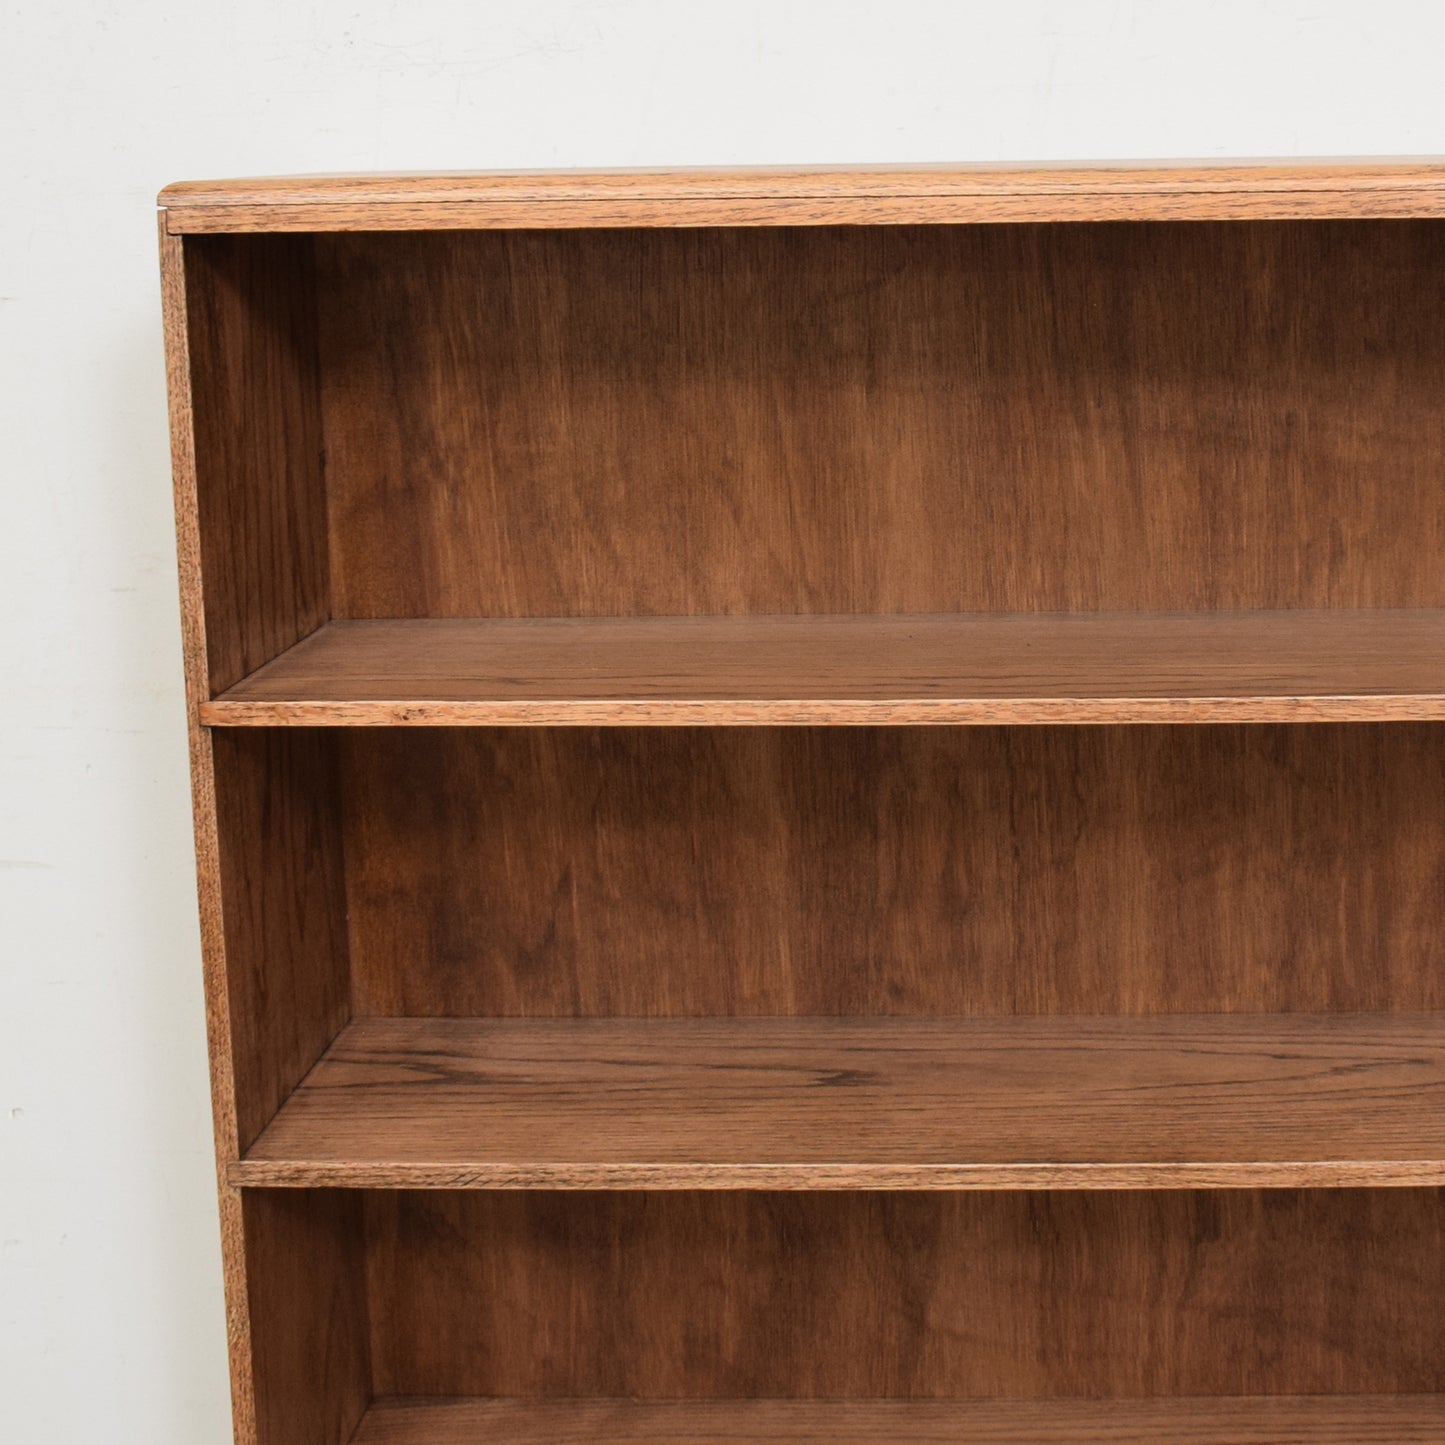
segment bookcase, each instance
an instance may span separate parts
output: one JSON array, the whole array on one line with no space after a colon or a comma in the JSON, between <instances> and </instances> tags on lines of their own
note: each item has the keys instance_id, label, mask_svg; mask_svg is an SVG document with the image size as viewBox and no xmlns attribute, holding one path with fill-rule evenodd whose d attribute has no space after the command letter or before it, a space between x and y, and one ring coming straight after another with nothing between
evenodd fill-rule
<instances>
[{"instance_id":1,"label":"bookcase","mask_svg":"<svg viewBox=\"0 0 1445 1445\"><path fill-rule=\"evenodd\" d=\"M790 1442L1392 1445L1445 1438L1445 164L1370 163L366 176L186 183L161 193L161 245L199 880L236 1432L240 1445L781 1445Z\"/></svg>"}]
</instances>

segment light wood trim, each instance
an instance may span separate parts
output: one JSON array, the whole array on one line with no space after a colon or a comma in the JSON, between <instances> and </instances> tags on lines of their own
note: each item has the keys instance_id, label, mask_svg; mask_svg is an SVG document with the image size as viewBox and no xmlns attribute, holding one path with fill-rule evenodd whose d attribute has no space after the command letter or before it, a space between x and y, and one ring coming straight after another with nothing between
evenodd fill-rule
<instances>
[{"instance_id":1,"label":"light wood trim","mask_svg":"<svg viewBox=\"0 0 1445 1445\"><path fill-rule=\"evenodd\" d=\"M230 1176L236 1185L329 1187L635 1189L967 1189L1420 1186L1445 1183L1445 1016L1389 1014L1112 1017L554 1020L368 1019L347 1026Z\"/></svg>"},{"instance_id":2,"label":"light wood trim","mask_svg":"<svg viewBox=\"0 0 1445 1445\"><path fill-rule=\"evenodd\" d=\"M670 1164L572 1165L317 1164L247 1159L229 1167L228 1177L233 1190L266 1189L648 1191L748 1190L774 1192L851 1191L1247 1190L1262 1189L1406 1189L1445 1187L1445 1161L1282 1161L1267 1164L1061 1165L1042 1164L980 1165L747 1165Z\"/></svg>"},{"instance_id":3,"label":"light wood trim","mask_svg":"<svg viewBox=\"0 0 1445 1445\"><path fill-rule=\"evenodd\" d=\"M374 1404L364 1419L353 1445L479 1445L676 1445L684 1440L715 1445L1068 1445L1336 1445L1431 1445L1445 1437L1445 1396L1222 1397L1145 1400L869 1401L758 1400L661 1402L609 1400L382 1400Z\"/></svg>"},{"instance_id":4,"label":"light wood trim","mask_svg":"<svg viewBox=\"0 0 1445 1445\"><path fill-rule=\"evenodd\" d=\"M1426 158L1392 161L1277 161L1168 164L1124 163L891 167L341 175L174 183L159 198L170 232L396 230L537 227L705 226L950 223L1084 220L1266 219L1435 216L1445 214L1445 164Z\"/></svg>"},{"instance_id":5,"label":"light wood trim","mask_svg":"<svg viewBox=\"0 0 1445 1445\"><path fill-rule=\"evenodd\" d=\"M1002 724L1445 720L1445 610L1398 610L1193 614L1138 613L915 616L416 620L330 623L198 710L202 722L214 726L861 724Z\"/></svg>"},{"instance_id":6,"label":"light wood trim","mask_svg":"<svg viewBox=\"0 0 1445 1445\"><path fill-rule=\"evenodd\" d=\"M221 890L220 848L211 735L198 721L199 704L209 693L191 386L183 243L161 224L159 236L161 282L185 683L204 988L214 1140L218 1174L223 1279L235 1440L238 1445L255 1445L256 1405L245 1253L245 1228L241 1195L228 1183L228 1169L239 1154Z\"/></svg>"}]
</instances>

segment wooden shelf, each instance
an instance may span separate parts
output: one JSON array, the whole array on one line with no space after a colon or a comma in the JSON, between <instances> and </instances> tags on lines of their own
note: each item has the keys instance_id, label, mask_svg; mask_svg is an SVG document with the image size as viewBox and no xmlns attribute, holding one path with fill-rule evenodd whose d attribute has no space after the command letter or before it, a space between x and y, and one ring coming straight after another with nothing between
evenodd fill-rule
<instances>
[{"instance_id":1,"label":"wooden shelf","mask_svg":"<svg viewBox=\"0 0 1445 1445\"><path fill-rule=\"evenodd\" d=\"M602 1020L362 1019L346 1027L231 1174L234 1185L535 1188L1081 1188L1445 1184L1445 1014L1126 1017Z\"/></svg>"},{"instance_id":2,"label":"wooden shelf","mask_svg":"<svg viewBox=\"0 0 1445 1445\"><path fill-rule=\"evenodd\" d=\"M367 1412L353 1445L585 1445L672 1445L685 1440L716 1445L1014 1445L1156 1445L1164 1440L1182 1445L1424 1445L1445 1438L1445 1396L1403 1395L1112 1400L842 1402L758 1400L641 1403L632 1401L402 1400L376 1402Z\"/></svg>"},{"instance_id":3,"label":"wooden shelf","mask_svg":"<svg viewBox=\"0 0 1445 1445\"><path fill-rule=\"evenodd\" d=\"M365 621L330 622L215 699L201 705L201 722L213 725L1093 723L1445 719L1445 609L1362 611L1267 611L1209 614L1163 613Z\"/></svg>"}]
</instances>

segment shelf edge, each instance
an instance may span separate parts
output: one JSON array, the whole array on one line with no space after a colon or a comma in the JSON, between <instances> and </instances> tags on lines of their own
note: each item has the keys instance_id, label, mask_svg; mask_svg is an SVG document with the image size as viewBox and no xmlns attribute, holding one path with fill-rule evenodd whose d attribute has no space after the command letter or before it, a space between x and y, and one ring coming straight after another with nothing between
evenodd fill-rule
<instances>
[{"instance_id":1,"label":"shelf edge","mask_svg":"<svg viewBox=\"0 0 1445 1445\"><path fill-rule=\"evenodd\" d=\"M234 701L218 698L199 704L199 723L209 727L558 726L995 725L1042 725L1445 721L1445 693L1351 696L1058 699L745 700L495 701L388 700L340 701Z\"/></svg>"},{"instance_id":2,"label":"shelf edge","mask_svg":"<svg viewBox=\"0 0 1445 1445\"><path fill-rule=\"evenodd\" d=\"M597 1162L371 1163L246 1159L228 1165L227 1180L233 1188L323 1188L449 1190L660 1190L873 1191L1144 1190L1300 1188L1418 1188L1445 1186L1445 1160L1361 1160L1208 1162L900 1164L601 1163Z\"/></svg>"}]
</instances>

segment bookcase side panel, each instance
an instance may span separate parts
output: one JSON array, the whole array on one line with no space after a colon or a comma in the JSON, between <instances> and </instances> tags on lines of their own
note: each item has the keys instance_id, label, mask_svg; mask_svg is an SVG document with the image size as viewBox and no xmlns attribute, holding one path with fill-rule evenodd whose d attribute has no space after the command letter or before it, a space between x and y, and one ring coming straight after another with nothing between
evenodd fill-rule
<instances>
[{"instance_id":1,"label":"bookcase side panel","mask_svg":"<svg viewBox=\"0 0 1445 1445\"><path fill-rule=\"evenodd\" d=\"M312 238L305 236L191 237L185 244L200 553L210 689L219 692L317 628L330 614Z\"/></svg>"},{"instance_id":2,"label":"bookcase side panel","mask_svg":"<svg viewBox=\"0 0 1445 1445\"><path fill-rule=\"evenodd\" d=\"M370 1348L362 1195L349 1192L252 1191L245 1196L245 1242L256 1376L256 1445L348 1445L371 1397Z\"/></svg>"},{"instance_id":3,"label":"bookcase side panel","mask_svg":"<svg viewBox=\"0 0 1445 1445\"><path fill-rule=\"evenodd\" d=\"M234 1436L238 1445L255 1445L255 1404L249 1304L245 1262L242 1196L225 1182L225 1168L239 1153L223 911L212 733L199 724L198 707L210 691L202 575L185 245L167 232L163 209L159 214L160 263L189 751L213 1128L218 1180L218 1201Z\"/></svg>"},{"instance_id":4,"label":"bookcase side panel","mask_svg":"<svg viewBox=\"0 0 1445 1445\"><path fill-rule=\"evenodd\" d=\"M337 756L333 738L317 730L221 730L214 735L221 885L238 1143L243 1153L349 1017L351 1010Z\"/></svg>"}]
</instances>

